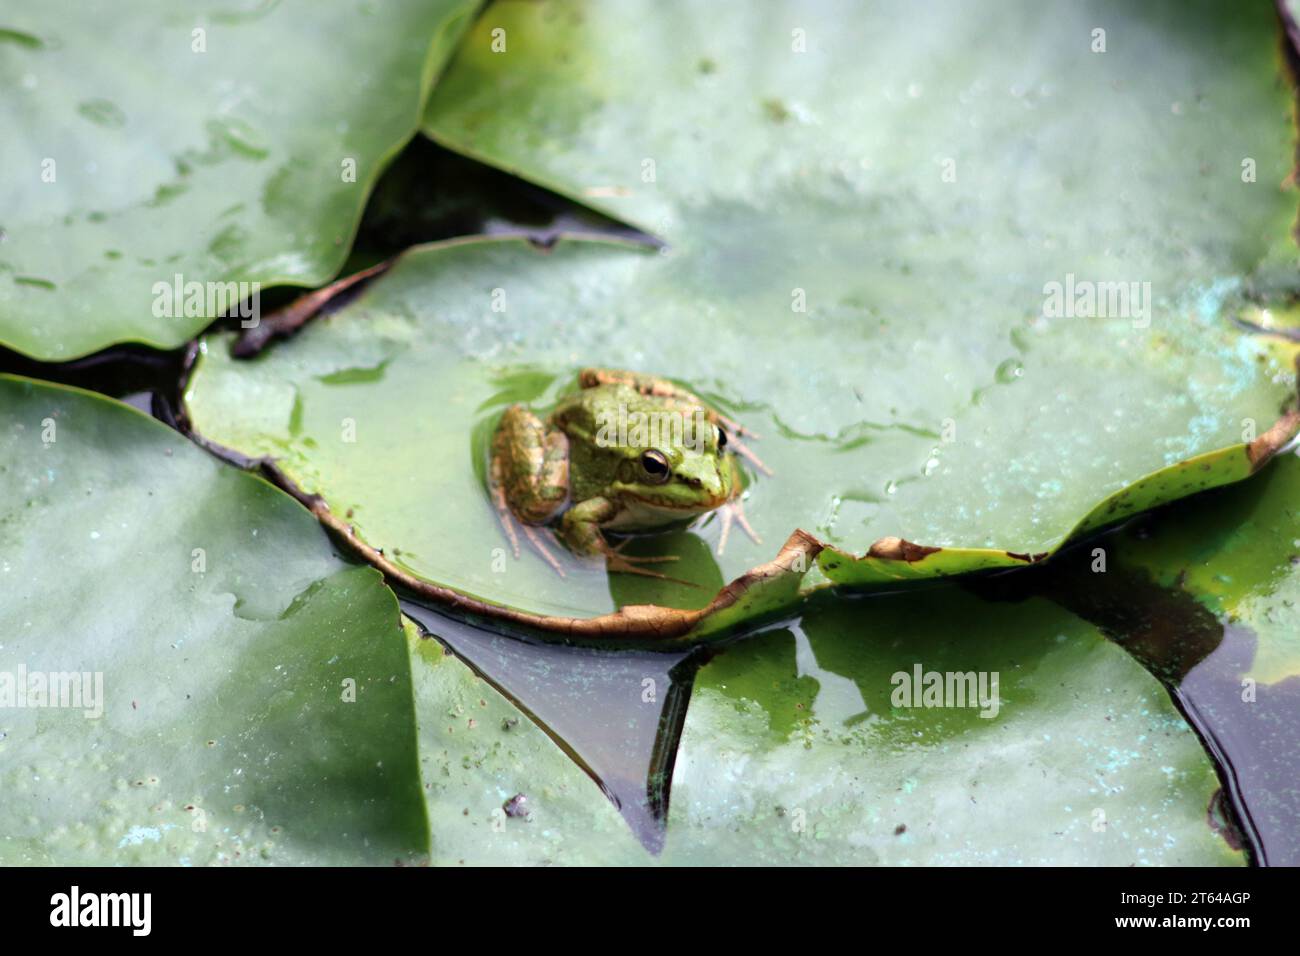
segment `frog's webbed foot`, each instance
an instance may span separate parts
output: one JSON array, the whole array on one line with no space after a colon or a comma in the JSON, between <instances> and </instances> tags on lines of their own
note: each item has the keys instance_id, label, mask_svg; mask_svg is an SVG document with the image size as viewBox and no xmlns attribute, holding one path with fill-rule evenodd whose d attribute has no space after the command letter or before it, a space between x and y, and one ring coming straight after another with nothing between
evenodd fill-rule
<instances>
[{"instance_id":1,"label":"frog's webbed foot","mask_svg":"<svg viewBox=\"0 0 1300 956\"><path fill-rule=\"evenodd\" d=\"M651 556L632 556L623 554L623 549L630 539L626 539L616 546L606 545L602 550L606 563L606 570L611 573L626 573L659 579L691 587L700 587L696 583L664 574L641 566L646 564L670 562L680 559L675 555Z\"/></svg>"},{"instance_id":2,"label":"frog's webbed foot","mask_svg":"<svg viewBox=\"0 0 1300 956\"><path fill-rule=\"evenodd\" d=\"M543 558L562 579L566 574L559 562L544 541L543 534L534 527L521 522L521 527L529 541Z\"/></svg>"},{"instance_id":3,"label":"frog's webbed foot","mask_svg":"<svg viewBox=\"0 0 1300 956\"><path fill-rule=\"evenodd\" d=\"M762 539L752 527L745 516L741 499L738 495L717 509L721 523L721 528L716 551L717 556L723 556L729 537L731 528L733 523L738 524L755 543L762 544Z\"/></svg>"}]
</instances>

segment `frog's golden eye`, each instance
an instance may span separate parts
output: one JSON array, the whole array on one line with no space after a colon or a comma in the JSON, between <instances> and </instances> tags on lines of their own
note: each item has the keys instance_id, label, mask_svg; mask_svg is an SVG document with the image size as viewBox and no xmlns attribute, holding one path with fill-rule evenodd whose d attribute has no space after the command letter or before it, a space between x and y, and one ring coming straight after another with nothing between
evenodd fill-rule
<instances>
[{"instance_id":1,"label":"frog's golden eye","mask_svg":"<svg viewBox=\"0 0 1300 956\"><path fill-rule=\"evenodd\" d=\"M649 480L654 483L666 483L672 474L667 459L661 452L651 449L642 454L640 460L642 468Z\"/></svg>"},{"instance_id":2,"label":"frog's golden eye","mask_svg":"<svg viewBox=\"0 0 1300 956\"><path fill-rule=\"evenodd\" d=\"M719 452L725 451L728 443L728 437L726 431L720 427L717 430L717 441L716 445Z\"/></svg>"}]
</instances>

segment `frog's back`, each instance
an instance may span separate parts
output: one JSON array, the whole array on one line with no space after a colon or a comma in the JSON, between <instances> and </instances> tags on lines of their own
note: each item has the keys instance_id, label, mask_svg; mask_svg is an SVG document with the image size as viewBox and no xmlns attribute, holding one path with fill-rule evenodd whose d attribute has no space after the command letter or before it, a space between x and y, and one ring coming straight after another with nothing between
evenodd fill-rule
<instances>
[{"instance_id":1,"label":"frog's back","mask_svg":"<svg viewBox=\"0 0 1300 956\"><path fill-rule=\"evenodd\" d=\"M625 384L604 384L594 387L579 389L561 400L552 414L552 420L572 437L594 440L603 425L617 429L621 409L624 415L634 412L648 410L644 405L647 398Z\"/></svg>"}]
</instances>

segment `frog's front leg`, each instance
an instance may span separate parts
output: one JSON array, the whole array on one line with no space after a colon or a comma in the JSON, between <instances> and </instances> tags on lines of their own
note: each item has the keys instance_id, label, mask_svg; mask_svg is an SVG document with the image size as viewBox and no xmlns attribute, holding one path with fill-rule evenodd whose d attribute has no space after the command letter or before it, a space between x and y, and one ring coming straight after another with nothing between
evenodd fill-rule
<instances>
[{"instance_id":1,"label":"frog's front leg","mask_svg":"<svg viewBox=\"0 0 1300 956\"><path fill-rule=\"evenodd\" d=\"M489 481L493 501L516 558L521 554L514 521L519 523L526 537L555 570L563 576L562 569L533 526L543 524L555 515L567 499L569 450L567 437L561 430L550 428L524 405L513 405L504 412L493 437Z\"/></svg>"},{"instance_id":2,"label":"frog's front leg","mask_svg":"<svg viewBox=\"0 0 1300 956\"><path fill-rule=\"evenodd\" d=\"M608 571L630 573L669 580L678 580L638 566L640 564L665 562L678 560L676 555L637 557L627 556L607 542L601 529L602 524L614 518L619 508L616 504L603 497L597 497L578 503L565 512L559 530L560 537L570 549L577 554L590 557L603 556L606 560ZM688 584L692 582L678 582Z\"/></svg>"}]
</instances>

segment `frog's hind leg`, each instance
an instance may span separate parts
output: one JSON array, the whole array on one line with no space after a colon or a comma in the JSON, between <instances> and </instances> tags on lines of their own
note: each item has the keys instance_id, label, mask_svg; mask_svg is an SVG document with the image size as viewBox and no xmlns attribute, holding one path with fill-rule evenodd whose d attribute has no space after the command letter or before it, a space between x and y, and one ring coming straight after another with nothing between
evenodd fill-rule
<instances>
[{"instance_id":1,"label":"frog's hind leg","mask_svg":"<svg viewBox=\"0 0 1300 956\"><path fill-rule=\"evenodd\" d=\"M568 495L568 439L563 432L549 428L523 405L513 405L505 411L494 435L489 473L489 483L493 503L516 558L521 554L516 524L537 551L561 577L566 576L559 562L543 540L543 534L534 526L546 523L563 507Z\"/></svg>"},{"instance_id":2,"label":"frog's hind leg","mask_svg":"<svg viewBox=\"0 0 1300 956\"><path fill-rule=\"evenodd\" d=\"M507 501L501 476L502 462L494 455L490 463L489 472L489 484L492 501L500 523L510 543L515 559L519 558L521 553L519 541L515 526L516 520L511 512Z\"/></svg>"},{"instance_id":3,"label":"frog's hind leg","mask_svg":"<svg viewBox=\"0 0 1300 956\"><path fill-rule=\"evenodd\" d=\"M544 542L544 533L536 528L526 524L521 524L521 528L531 544L559 576L563 578L567 576L559 562Z\"/></svg>"}]
</instances>

